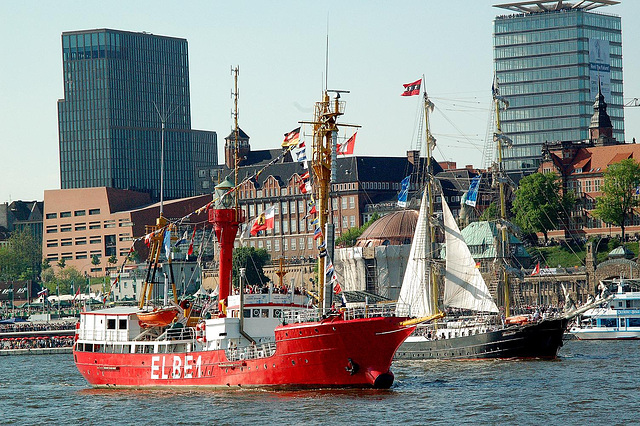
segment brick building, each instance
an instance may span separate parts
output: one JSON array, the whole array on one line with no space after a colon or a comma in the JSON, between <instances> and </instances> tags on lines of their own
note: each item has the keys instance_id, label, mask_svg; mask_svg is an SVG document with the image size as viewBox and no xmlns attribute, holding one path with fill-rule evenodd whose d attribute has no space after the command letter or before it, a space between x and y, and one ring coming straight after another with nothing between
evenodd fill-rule
<instances>
[{"instance_id":1,"label":"brick building","mask_svg":"<svg viewBox=\"0 0 640 426\"><path fill-rule=\"evenodd\" d=\"M593 216L592 211L595 207L597 198L602 195L603 176L608 167L625 159L640 161L640 146L634 143L628 144L619 142L613 137L612 124L607 112L607 106L600 90L593 105L594 111L589 128L590 139L578 142L568 141L545 143L543 147L543 161L538 172L555 172L561 177L563 190L573 191L578 199L574 211L568 212L568 218L560 230L549 232L548 237L558 239L574 239L592 236L615 236L620 234L620 227L612 227ZM635 211L626 228L627 235L640 234L640 214Z\"/></svg>"},{"instance_id":2,"label":"brick building","mask_svg":"<svg viewBox=\"0 0 640 426\"><path fill-rule=\"evenodd\" d=\"M111 188L101 187L57 190L47 190L44 194L45 216L44 220L43 257L53 264L64 258L65 265L73 265L81 272L100 275L113 271L120 265L128 253L133 240L145 234L145 225L154 225L159 215L159 203L152 204L149 194ZM168 201L164 203L164 216L171 220L183 217L211 201L211 194ZM146 255L145 245L141 243L135 247L143 260ZM106 261L114 254L119 261L115 264L110 264ZM97 265L91 264L95 254L101 262Z\"/></svg>"}]
</instances>

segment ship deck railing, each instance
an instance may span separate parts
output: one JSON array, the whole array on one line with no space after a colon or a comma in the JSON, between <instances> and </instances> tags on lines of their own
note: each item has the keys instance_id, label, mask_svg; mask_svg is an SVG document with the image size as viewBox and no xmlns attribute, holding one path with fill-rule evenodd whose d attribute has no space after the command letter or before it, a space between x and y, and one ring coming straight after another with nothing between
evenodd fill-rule
<instances>
[{"instance_id":1,"label":"ship deck railing","mask_svg":"<svg viewBox=\"0 0 640 426\"><path fill-rule=\"evenodd\" d=\"M334 309L327 311L323 316L319 310L286 310L283 312L285 324L309 322L318 322L328 317L335 316L341 316L345 320L361 319L379 317L392 317L396 316L396 308L395 304L378 304L374 305L369 305L354 307Z\"/></svg>"},{"instance_id":2,"label":"ship deck railing","mask_svg":"<svg viewBox=\"0 0 640 426\"><path fill-rule=\"evenodd\" d=\"M276 342L266 342L268 343L255 344L239 347L229 348L225 350L226 356L229 361L240 361L252 359L266 358L275 354L276 350Z\"/></svg>"}]
</instances>

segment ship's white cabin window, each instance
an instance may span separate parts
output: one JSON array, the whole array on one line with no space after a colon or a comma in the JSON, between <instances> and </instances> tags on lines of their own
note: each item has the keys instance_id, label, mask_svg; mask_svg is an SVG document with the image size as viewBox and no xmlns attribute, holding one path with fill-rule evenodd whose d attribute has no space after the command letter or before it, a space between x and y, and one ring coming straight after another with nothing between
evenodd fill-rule
<instances>
[{"instance_id":1,"label":"ship's white cabin window","mask_svg":"<svg viewBox=\"0 0 640 426\"><path fill-rule=\"evenodd\" d=\"M251 316L251 309L244 309L243 312L243 316L246 318L250 318Z\"/></svg>"},{"instance_id":2,"label":"ship's white cabin window","mask_svg":"<svg viewBox=\"0 0 640 426\"><path fill-rule=\"evenodd\" d=\"M116 329L116 319L114 318L111 318L107 319L107 329Z\"/></svg>"}]
</instances>

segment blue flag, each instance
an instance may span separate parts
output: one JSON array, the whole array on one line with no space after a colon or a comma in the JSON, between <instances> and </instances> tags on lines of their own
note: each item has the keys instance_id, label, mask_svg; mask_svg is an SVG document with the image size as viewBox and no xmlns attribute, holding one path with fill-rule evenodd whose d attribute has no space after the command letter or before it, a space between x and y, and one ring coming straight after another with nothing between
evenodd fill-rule
<instances>
[{"instance_id":1,"label":"blue flag","mask_svg":"<svg viewBox=\"0 0 640 426\"><path fill-rule=\"evenodd\" d=\"M167 228L164 234L164 240L163 242L167 259L168 259L170 255L171 235L171 231Z\"/></svg>"},{"instance_id":2,"label":"blue flag","mask_svg":"<svg viewBox=\"0 0 640 426\"><path fill-rule=\"evenodd\" d=\"M400 192L398 196L398 206L405 208L407 204L408 189L409 191L410 183L410 176L406 176L401 182L401 188Z\"/></svg>"},{"instance_id":3,"label":"blue flag","mask_svg":"<svg viewBox=\"0 0 640 426\"><path fill-rule=\"evenodd\" d=\"M478 175L472 179L469 188L466 198L465 203L470 206L475 207L476 205L481 175Z\"/></svg>"}]
</instances>

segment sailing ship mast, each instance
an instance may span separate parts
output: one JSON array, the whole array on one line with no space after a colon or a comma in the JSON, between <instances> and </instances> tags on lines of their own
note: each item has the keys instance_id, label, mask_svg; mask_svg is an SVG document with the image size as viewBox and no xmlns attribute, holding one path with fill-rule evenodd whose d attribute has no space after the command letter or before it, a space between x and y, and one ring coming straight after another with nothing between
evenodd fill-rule
<instances>
[{"instance_id":1,"label":"sailing ship mast","mask_svg":"<svg viewBox=\"0 0 640 426\"><path fill-rule=\"evenodd\" d=\"M499 95L498 81L496 76L492 90L495 109L496 129L494 136L496 142L497 152L497 162L494 166L494 170L499 190L500 212L499 222L500 238L500 243L497 251L499 272L503 284L504 310L505 317L510 316L510 289L509 276L507 272L506 263L508 248L507 218L505 193L506 191L506 177L503 168L503 161L502 152L503 144L510 146L512 140L502 133L500 117L500 103L508 108L508 101Z\"/></svg>"},{"instance_id":2,"label":"sailing ship mast","mask_svg":"<svg viewBox=\"0 0 640 426\"><path fill-rule=\"evenodd\" d=\"M433 110L434 105L427 96L425 80L423 75L423 101L425 122L426 144L426 173L427 179L425 189L428 201L426 214L427 238L426 243L427 269L426 271L428 275L427 281L431 286L431 313L438 313L438 289L433 261L433 253L435 253L435 227L431 226L431 219L434 213L434 178L432 166L432 151L435 146L436 141L430 131L429 122L429 113Z\"/></svg>"}]
</instances>

